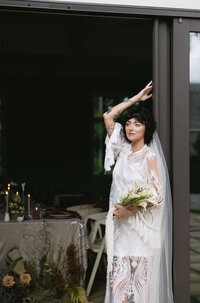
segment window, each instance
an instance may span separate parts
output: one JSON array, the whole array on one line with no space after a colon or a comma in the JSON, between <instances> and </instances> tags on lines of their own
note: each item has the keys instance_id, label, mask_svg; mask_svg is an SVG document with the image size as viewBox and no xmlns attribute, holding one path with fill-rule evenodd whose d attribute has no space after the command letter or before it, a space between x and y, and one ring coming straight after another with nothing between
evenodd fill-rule
<instances>
[{"instance_id":1,"label":"window","mask_svg":"<svg viewBox=\"0 0 200 303\"><path fill-rule=\"evenodd\" d=\"M191 299L191 303L200 302L200 257L199 258L200 250L200 184L200 118L200 78L199 67L200 57L199 53L200 49L200 32L190 32L190 281Z\"/></svg>"},{"instance_id":2,"label":"window","mask_svg":"<svg viewBox=\"0 0 200 303\"><path fill-rule=\"evenodd\" d=\"M93 174L98 175L103 174L104 172L104 162L105 146L106 130L104 124L103 117L103 113L117 104L118 104L123 101L126 97L125 93L118 94L114 93L105 93L101 94L95 94L93 100L93 109L94 107L93 114L93 168ZM113 171L111 170L110 174Z\"/></svg>"}]
</instances>

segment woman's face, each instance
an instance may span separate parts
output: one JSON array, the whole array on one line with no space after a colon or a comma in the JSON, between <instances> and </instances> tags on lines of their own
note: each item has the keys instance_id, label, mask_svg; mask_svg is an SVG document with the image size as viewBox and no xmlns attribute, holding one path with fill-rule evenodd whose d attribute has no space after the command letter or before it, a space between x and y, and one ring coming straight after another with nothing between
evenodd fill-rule
<instances>
[{"instance_id":1,"label":"woman's face","mask_svg":"<svg viewBox=\"0 0 200 303\"><path fill-rule=\"evenodd\" d=\"M129 141L133 142L137 142L141 140L144 140L145 129L145 125L138 121L137 119L133 118L131 119L130 119L126 122L125 127L126 135Z\"/></svg>"}]
</instances>

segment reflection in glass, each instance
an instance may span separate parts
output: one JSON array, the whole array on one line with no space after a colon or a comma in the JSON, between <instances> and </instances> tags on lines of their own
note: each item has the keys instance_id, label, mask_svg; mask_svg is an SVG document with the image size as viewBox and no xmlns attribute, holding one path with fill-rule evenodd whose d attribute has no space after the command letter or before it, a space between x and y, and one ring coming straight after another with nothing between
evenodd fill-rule
<instances>
[{"instance_id":1,"label":"reflection in glass","mask_svg":"<svg viewBox=\"0 0 200 303\"><path fill-rule=\"evenodd\" d=\"M190 32L190 128L195 129L200 128L200 33L196 33L192 32L191 34Z\"/></svg>"},{"instance_id":2,"label":"reflection in glass","mask_svg":"<svg viewBox=\"0 0 200 303\"><path fill-rule=\"evenodd\" d=\"M200 193L200 132L191 132L190 135L190 192L193 193Z\"/></svg>"},{"instance_id":3,"label":"reflection in glass","mask_svg":"<svg viewBox=\"0 0 200 303\"><path fill-rule=\"evenodd\" d=\"M190 234L190 303L200 303L200 33L192 32L190 34L190 228L196 229L196 231L191 231Z\"/></svg>"},{"instance_id":4,"label":"reflection in glass","mask_svg":"<svg viewBox=\"0 0 200 303\"><path fill-rule=\"evenodd\" d=\"M190 237L190 294L191 298L190 302L192 303L196 303L200 302L200 232L191 232Z\"/></svg>"},{"instance_id":5,"label":"reflection in glass","mask_svg":"<svg viewBox=\"0 0 200 303\"><path fill-rule=\"evenodd\" d=\"M190 84L190 128L193 129L199 129L200 127L200 91L200 85L194 84Z\"/></svg>"},{"instance_id":6,"label":"reflection in glass","mask_svg":"<svg viewBox=\"0 0 200 303\"><path fill-rule=\"evenodd\" d=\"M200 227L200 132L193 132L191 133L190 134L190 227Z\"/></svg>"},{"instance_id":7,"label":"reflection in glass","mask_svg":"<svg viewBox=\"0 0 200 303\"><path fill-rule=\"evenodd\" d=\"M191 227L200 227L200 222L193 218L195 213L195 218L200 215L200 33L196 32L191 32L190 35L190 210L191 214L190 219L190 223Z\"/></svg>"},{"instance_id":8,"label":"reflection in glass","mask_svg":"<svg viewBox=\"0 0 200 303\"><path fill-rule=\"evenodd\" d=\"M199 84L200 82L200 33L198 32L191 32L190 35L190 83L195 83Z\"/></svg>"}]
</instances>

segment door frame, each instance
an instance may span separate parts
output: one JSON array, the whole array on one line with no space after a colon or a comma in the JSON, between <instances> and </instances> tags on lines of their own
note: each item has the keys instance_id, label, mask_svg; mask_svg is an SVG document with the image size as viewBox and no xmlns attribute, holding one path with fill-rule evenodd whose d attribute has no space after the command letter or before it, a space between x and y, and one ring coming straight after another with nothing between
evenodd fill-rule
<instances>
[{"instance_id":1,"label":"door frame","mask_svg":"<svg viewBox=\"0 0 200 303\"><path fill-rule=\"evenodd\" d=\"M191 8L190 9L169 7L162 7L131 5L113 4L81 2L76 2L65 0L61 1L55 0L49 0L51 1L43 0L1 0L0 9L6 10L19 9L29 12L37 10L42 11L48 13L52 12L53 13L58 12L66 14L71 13L93 13L114 14L118 14L151 16L162 16L175 17L200 18L200 10Z\"/></svg>"},{"instance_id":2,"label":"door frame","mask_svg":"<svg viewBox=\"0 0 200 303\"><path fill-rule=\"evenodd\" d=\"M174 284L175 302L179 302L186 303L190 302L190 230L190 206L190 166L189 135L189 99L190 85L189 73L190 33L195 31L200 32L200 20L189 19L185 18L173 19L172 57L173 61L172 68L172 119L173 129L172 140L173 160L172 158L173 171L172 175L174 208L174 275Z\"/></svg>"},{"instance_id":3,"label":"door frame","mask_svg":"<svg viewBox=\"0 0 200 303\"><path fill-rule=\"evenodd\" d=\"M153 48L152 52L153 68L153 110L156 122L157 122L157 129L162 145L168 167L169 174L171 170L171 110L170 79L170 75L171 67L170 69L171 56L170 43L171 19L167 18L155 18L153 25L153 39L152 44Z\"/></svg>"},{"instance_id":4,"label":"door frame","mask_svg":"<svg viewBox=\"0 0 200 303\"><path fill-rule=\"evenodd\" d=\"M189 54L189 33L188 20L184 19L173 19L173 26L172 49L172 122L173 135L172 133L172 183L174 207L174 292L175 302L179 302L186 303L190 302L189 287L190 283L189 276L189 196Z\"/></svg>"}]
</instances>

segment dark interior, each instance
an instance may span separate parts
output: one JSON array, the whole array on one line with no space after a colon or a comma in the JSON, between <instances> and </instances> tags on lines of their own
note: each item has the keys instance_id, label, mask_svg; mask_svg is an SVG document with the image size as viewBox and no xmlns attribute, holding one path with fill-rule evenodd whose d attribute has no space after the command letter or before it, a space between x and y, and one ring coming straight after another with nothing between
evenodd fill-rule
<instances>
[{"instance_id":1,"label":"dark interior","mask_svg":"<svg viewBox=\"0 0 200 303\"><path fill-rule=\"evenodd\" d=\"M123 93L129 97L137 92L152 79L152 25L151 20L109 16L94 16L47 14L39 13L5 12L1 11L0 18L0 91L3 104L2 125L2 157L3 155L1 182L6 183L12 180L19 183L26 182L32 192L48 193L48 202L53 203L53 197L54 193L84 194L95 196L107 197L109 193L111 175L94 175L92 162L93 136L93 97L98 93L119 95Z\"/></svg>"}]
</instances>

